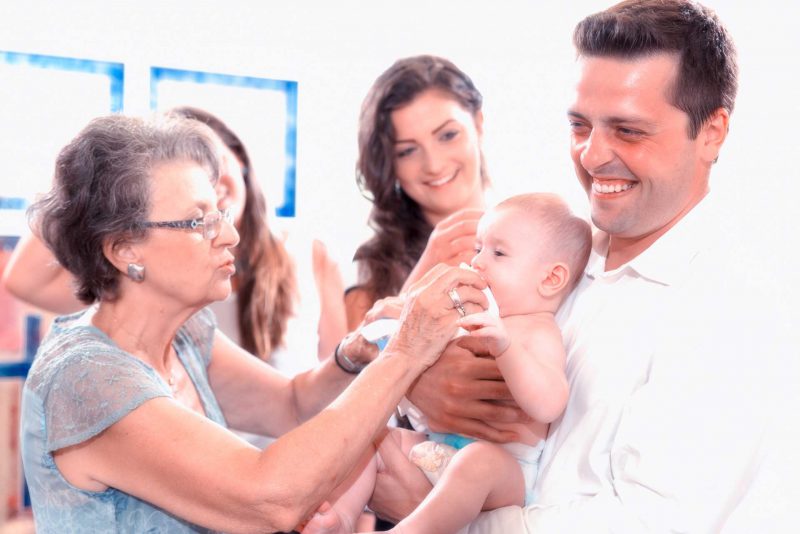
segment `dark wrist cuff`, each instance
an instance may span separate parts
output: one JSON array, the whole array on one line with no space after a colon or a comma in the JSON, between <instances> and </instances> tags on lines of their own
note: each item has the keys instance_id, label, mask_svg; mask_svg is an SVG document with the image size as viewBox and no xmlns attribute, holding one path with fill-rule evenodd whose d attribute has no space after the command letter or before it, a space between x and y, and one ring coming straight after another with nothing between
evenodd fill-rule
<instances>
[{"instance_id":1,"label":"dark wrist cuff","mask_svg":"<svg viewBox=\"0 0 800 534\"><path fill-rule=\"evenodd\" d=\"M334 353L334 361L340 369L349 374L357 374L361 372L365 366L365 365L354 362L351 360L340 350L341 342L336 347Z\"/></svg>"}]
</instances>

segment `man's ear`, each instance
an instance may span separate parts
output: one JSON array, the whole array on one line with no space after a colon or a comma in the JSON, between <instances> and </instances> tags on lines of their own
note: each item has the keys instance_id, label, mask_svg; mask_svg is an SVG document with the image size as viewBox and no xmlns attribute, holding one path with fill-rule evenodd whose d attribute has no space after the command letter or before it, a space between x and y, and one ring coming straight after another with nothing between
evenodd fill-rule
<instances>
[{"instance_id":1,"label":"man's ear","mask_svg":"<svg viewBox=\"0 0 800 534\"><path fill-rule=\"evenodd\" d=\"M562 291L569 283L570 275L568 266L563 263L556 263L549 266L544 277L539 286L540 294L544 297L551 297L556 295Z\"/></svg>"},{"instance_id":2,"label":"man's ear","mask_svg":"<svg viewBox=\"0 0 800 534\"><path fill-rule=\"evenodd\" d=\"M701 128L698 136L700 137L703 160L712 163L717 161L722 146L727 136L729 127L729 112L721 107L714 111Z\"/></svg>"},{"instance_id":3,"label":"man's ear","mask_svg":"<svg viewBox=\"0 0 800 534\"><path fill-rule=\"evenodd\" d=\"M113 242L107 239L103 245L103 252L108 261L124 274L128 273L128 265L132 263L141 264L141 258L134 243L127 241L119 241Z\"/></svg>"}]
</instances>

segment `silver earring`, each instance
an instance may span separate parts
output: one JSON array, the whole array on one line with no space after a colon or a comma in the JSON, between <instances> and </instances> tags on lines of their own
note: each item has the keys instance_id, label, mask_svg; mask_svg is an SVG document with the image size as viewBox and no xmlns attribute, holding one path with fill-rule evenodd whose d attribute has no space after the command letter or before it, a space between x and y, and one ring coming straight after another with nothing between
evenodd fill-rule
<instances>
[{"instance_id":1,"label":"silver earring","mask_svg":"<svg viewBox=\"0 0 800 534\"><path fill-rule=\"evenodd\" d=\"M398 180L395 180L394 185L394 193L398 196L402 195L401 194L401 187Z\"/></svg>"},{"instance_id":2,"label":"silver earring","mask_svg":"<svg viewBox=\"0 0 800 534\"><path fill-rule=\"evenodd\" d=\"M133 263L129 263L127 267L127 271L128 277L132 280L136 282L140 282L144 281L145 275L145 266Z\"/></svg>"}]
</instances>

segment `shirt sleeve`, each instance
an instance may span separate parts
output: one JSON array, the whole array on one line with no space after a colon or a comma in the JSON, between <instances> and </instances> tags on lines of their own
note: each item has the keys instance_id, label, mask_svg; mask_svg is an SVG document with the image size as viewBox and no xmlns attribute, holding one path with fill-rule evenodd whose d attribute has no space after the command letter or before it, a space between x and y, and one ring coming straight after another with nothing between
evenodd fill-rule
<instances>
[{"instance_id":1,"label":"shirt sleeve","mask_svg":"<svg viewBox=\"0 0 800 534\"><path fill-rule=\"evenodd\" d=\"M43 397L47 429L46 450L52 451L83 442L98 434L148 400L158 397L169 396L170 392L152 369L133 357L107 346L103 348L81 345L80 349L70 351L61 361Z\"/></svg>"}]
</instances>

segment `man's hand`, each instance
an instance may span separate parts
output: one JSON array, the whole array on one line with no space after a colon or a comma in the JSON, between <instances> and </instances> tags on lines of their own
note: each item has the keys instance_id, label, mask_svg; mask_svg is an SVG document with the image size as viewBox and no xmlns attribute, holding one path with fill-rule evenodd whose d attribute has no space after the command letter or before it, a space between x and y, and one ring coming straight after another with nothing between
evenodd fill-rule
<instances>
[{"instance_id":1,"label":"man's hand","mask_svg":"<svg viewBox=\"0 0 800 534\"><path fill-rule=\"evenodd\" d=\"M497 442L508 442L519 438L515 433L505 430L498 430L494 425L501 423L529 422L528 416L513 403L513 399L501 375L493 358L482 357L472 352L482 350L483 343L468 336L463 336L451 341L436 363L423 373L406 395L426 416L431 430L438 432L451 432Z\"/></svg>"},{"instance_id":2,"label":"man's hand","mask_svg":"<svg viewBox=\"0 0 800 534\"><path fill-rule=\"evenodd\" d=\"M368 507L382 518L397 523L413 511L431 490L432 486L420 469L408 459L408 451L417 443L426 439L422 434L402 429L392 429L387 432L378 447L378 469L375 487Z\"/></svg>"}]
</instances>

